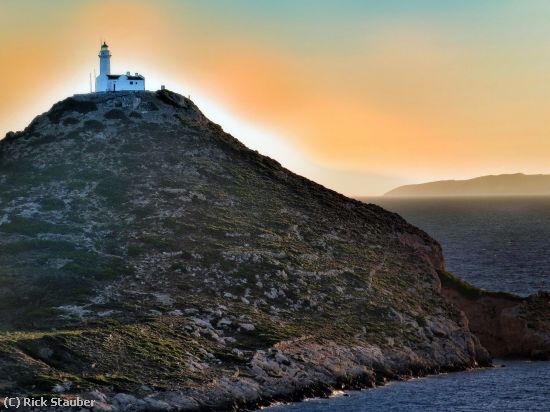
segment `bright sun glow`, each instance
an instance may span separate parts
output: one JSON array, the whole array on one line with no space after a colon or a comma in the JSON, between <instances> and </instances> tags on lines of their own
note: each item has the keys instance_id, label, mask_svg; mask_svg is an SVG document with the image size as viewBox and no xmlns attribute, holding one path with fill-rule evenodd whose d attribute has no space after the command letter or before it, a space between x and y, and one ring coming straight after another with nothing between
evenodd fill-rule
<instances>
[{"instance_id":1,"label":"bright sun glow","mask_svg":"<svg viewBox=\"0 0 550 412\"><path fill-rule=\"evenodd\" d=\"M550 8L541 2L525 1L520 8L505 2L456 3L440 2L437 7L409 6L382 2L316 3L315 12L307 4L283 1L268 7L255 6L252 2L237 1L230 6L218 2L140 1L116 1L46 2L29 0L25 2L5 1L0 18L0 45L3 51L3 74L0 78L0 133L23 128L34 116L70 94L90 92L89 77L98 66L99 39L107 39L113 54L112 64L114 73L135 72L145 74L147 90L157 90L163 83L170 89L191 96L205 114L252 148L275 159L292 170L346 194L359 195L379 194L405 183L503 173L548 173L550 90L550 49L540 39L550 35Z\"/></svg>"}]
</instances>

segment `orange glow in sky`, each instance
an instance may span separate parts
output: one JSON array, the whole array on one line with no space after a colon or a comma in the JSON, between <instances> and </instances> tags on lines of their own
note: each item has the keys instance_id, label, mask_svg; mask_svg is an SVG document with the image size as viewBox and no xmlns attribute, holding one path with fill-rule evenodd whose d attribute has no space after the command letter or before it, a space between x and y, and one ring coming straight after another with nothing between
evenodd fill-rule
<instances>
[{"instance_id":1,"label":"orange glow in sky","mask_svg":"<svg viewBox=\"0 0 550 412\"><path fill-rule=\"evenodd\" d=\"M163 83L170 89L191 97L209 117L251 147L275 159L295 171L347 195L378 195L400 184L501 173L550 173L550 25L550 4L540 1L508 2L504 1L456 2L420 0L409 1L259 2L251 0L186 2L171 0L148 1L66 0L4 0L0 14L1 75L0 80L0 134L24 128L33 117L68 95L89 92L89 76L98 65L99 39L106 39L112 51L112 72L139 72L145 75L148 90L157 90Z\"/></svg>"}]
</instances>

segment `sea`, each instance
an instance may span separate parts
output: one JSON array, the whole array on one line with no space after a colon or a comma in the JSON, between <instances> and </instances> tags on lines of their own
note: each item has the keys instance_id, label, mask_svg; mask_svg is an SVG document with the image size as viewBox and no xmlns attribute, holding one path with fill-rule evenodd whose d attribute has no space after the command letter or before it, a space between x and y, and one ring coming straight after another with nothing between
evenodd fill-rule
<instances>
[{"instance_id":1,"label":"sea","mask_svg":"<svg viewBox=\"0 0 550 412\"><path fill-rule=\"evenodd\" d=\"M447 270L478 287L489 290L509 292L524 296L543 290L550 291L550 197L392 198L360 198L367 203L374 203L399 214L411 223L427 232L442 245ZM327 399L311 399L300 403L275 405L264 410L272 412L302 411L307 412L422 411L550 411L550 362L518 360L497 360L494 367L427 377L403 382L393 382L375 389L343 392Z\"/></svg>"},{"instance_id":2,"label":"sea","mask_svg":"<svg viewBox=\"0 0 550 412\"><path fill-rule=\"evenodd\" d=\"M550 290L550 197L422 198L388 198L380 197L361 200L377 204L404 217L409 222L425 231L442 245L447 270L480 288L509 292L525 296L541 290Z\"/></svg>"}]
</instances>

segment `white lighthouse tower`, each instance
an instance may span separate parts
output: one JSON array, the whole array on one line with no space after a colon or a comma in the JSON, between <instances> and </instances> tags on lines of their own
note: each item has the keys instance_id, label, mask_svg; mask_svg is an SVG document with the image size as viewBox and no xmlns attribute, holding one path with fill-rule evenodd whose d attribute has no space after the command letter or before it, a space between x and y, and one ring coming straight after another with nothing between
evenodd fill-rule
<instances>
[{"instance_id":1,"label":"white lighthouse tower","mask_svg":"<svg viewBox=\"0 0 550 412\"><path fill-rule=\"evenodd\" d=\"M124 75L112 75L110 69L110 61L111 55L107 43L103 42L98 56L100 60L100 72L96 79L96 92L136 91L141 91L145 90L145 80L143 76L136 73L132 76L129 71Z\"/></svg>"},{"instance_id":2,"label":"white lighthouse tower","mask_svg":"<svg viewBox=\"0 0 550 412\"><path fill-rule=\"evenodd\" d=\"M100 59L100 76L103 75L110 75L110 61L111 55L107 45L105 41L101 47L100 52L98 56Z\"/></svg>"}]
</instances>

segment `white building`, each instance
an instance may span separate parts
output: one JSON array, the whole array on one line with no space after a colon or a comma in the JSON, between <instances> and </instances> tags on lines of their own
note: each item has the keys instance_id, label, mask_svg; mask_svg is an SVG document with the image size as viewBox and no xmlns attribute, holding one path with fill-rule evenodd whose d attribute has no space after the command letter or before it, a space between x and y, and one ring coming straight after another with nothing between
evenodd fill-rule
<instances>
[{"instance_id":1,"label":"white building","mask_svg":"<svg viewBox=\"0 0 550 412\"><path fill-rule=\"evenodd\" d=\"M101 47L99 55L100 63L100 72L96 79L95 92L120 91L141 91L145 90L145 80L143 76L136 73L132 76L129 71L124 75L113 75L110 71L110 61L111 55L107 44L104 42Z\"/></svg>"}]
</instances>

